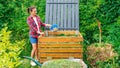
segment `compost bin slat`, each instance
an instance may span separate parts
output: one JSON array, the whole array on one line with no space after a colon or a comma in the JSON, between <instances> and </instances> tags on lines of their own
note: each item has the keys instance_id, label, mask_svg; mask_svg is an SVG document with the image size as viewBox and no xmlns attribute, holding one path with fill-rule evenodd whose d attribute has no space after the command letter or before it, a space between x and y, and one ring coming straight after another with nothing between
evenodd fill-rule
<instances>
[{"instance_id":1,"label":"compost bin slat","mask_svg":"<svg viewBox=\"0 0 120 68\"><path fill-rule=\"evenodd\" d=\"M72 43L60 44L54 43L56 44L50 43L40 43L39 49L40 48L48 48L46 47L52 48L57 47L61 48L62 47L66 47L73 48L71 47L76 48L76 47L81 48L82 46L82 45L78 43Z\"/></svg>"},{"instance_id":2,"label":"compost bin slat","mask_svg":"<svg viewBox=\"0 0 120 68\"><path fill-rule=\"evenodd\" d=\"M40 52L82 52L82 49L80 48L44 48L43 50L43 48L38 51Z\"/></svg>"},{"instance_id":3,"label":"compost bin slat","mask_svg":"<svg viewBox=\"0 0 120 68\"><path fill-rule=\"evenodd\" d=\"M47 37L41 37L39 40L40 43L51 42L79 42L84 40L78 37L51 37L45 38Z\"/></svg>"},{"instance_id":4,"label":"compost bin slat","mask_svg":"<svg viewBox=\"0 0 120 68\"><path fill-rule=\"evenodd\" d=\"M67 53L51 53L53 54L49 53L43 53L39 54L40 56L41 57L60 57L58 58L63 57L68 57L66 58L73 57L81 57L81 54L79 53L74 53L76 54L70 53L65 54Z\"/></svg>"}]
</instances>

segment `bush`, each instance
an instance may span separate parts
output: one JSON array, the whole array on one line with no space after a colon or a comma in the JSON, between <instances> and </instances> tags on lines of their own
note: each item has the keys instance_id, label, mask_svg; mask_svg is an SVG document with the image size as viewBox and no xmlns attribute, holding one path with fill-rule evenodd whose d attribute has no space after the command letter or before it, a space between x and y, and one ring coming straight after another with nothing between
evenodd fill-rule
<instances>
[{"instance_id":1,"label":"bush","mask_svg":"<svg viewBox=\"0 0 120 68\"><path fill-rule=\"evenodd\" d=\"M94 68L92 67L97 67L97 68L101 67L102 64L103 68L106 64L106 67L109 63L109 66L113 66L113 68L117 68L118 64L117 62L114 62L118 60L115 58L119 55L116 54L118 53L115 53L113 49L111 44L107 44L103 43L99 44L100 43L94 43L96 44L91 44L93 45L88 46L87 51L88 58L86 59L88 60L91 67ZM117 60L113 60L115 59L116 59Z\"/></svg>"},{"instance_id":2,"label":"bush","mask_svg":"<svg viewBox=\"0 0 120 68\"><path fill-rule=\"evenodd\" d=\"M0 32L0 68L17 68L20 64L19 60L20 61L19 53L20 54L23 48L25 42L23 41L16 41L15 43L11 43L9 39L10 39L10 35L11 31L7 31L7 27L3 28Z\"/></svg>"}]
</instances>

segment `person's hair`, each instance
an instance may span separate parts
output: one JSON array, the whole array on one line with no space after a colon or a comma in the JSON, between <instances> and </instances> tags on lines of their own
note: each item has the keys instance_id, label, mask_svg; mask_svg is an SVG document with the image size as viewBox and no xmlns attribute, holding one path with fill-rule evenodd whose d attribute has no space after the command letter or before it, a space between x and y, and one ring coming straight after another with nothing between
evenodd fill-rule
<instances>
[{"instance_id":1,"label":"person's hair","mask_svg":"<svg viewBox=\"0 0 120 68\"><path fill-rule=\"evenodd\" d=\"M30 6L32 7L28 7L27 12L30 13L33 9L37 8L34 6Z\"/></svg>"}]
</instances>

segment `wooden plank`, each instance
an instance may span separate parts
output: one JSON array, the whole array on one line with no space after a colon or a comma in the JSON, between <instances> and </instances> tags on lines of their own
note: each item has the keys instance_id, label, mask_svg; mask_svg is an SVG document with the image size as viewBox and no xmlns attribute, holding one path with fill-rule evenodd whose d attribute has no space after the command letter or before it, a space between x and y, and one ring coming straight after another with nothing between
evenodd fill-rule
<instances>
[{"instance_id":1,"label":"wooden plank","mask_svg":"<svg viewBox=\"0 0 120 68\"><path fill-rule=\"evenodd\" d=\"M72 28L72 27L70 27L68 28L68 26L67 27L65 30L77 30L77 28ZM59 30L64 30L64 27L59 27ZM67 25L69 25L67 24ZM68 19L67 19L68 20ZM68 22L67 23L68 23Z\"/></svg>"},{"instance_id":2,"label":"wooden plank","mask_svg":"<svg viewBox=\"0 0 120 68\"><path fill-rule=\"evenodd\" d=\"M64 23L63 19L63 15L64 11L63 8L63 4L61 4L61 18L60 25L59 25L62 29L63 27L63 21ZM61 2L64 2L64 0L61 0Z\"/></svg>"},{"instance_id":3,"label":"wooden plank","mask_svg":"<svg viewBox=\"0 0 120 68\"><path fill-rule=\"evenodd\" d=\"M76 28L77 23L77 19L76 16L77 18L76 13L77 15L76 11L77 7L76 9L76 4L74 4L74 11L75 9L74 16L74 20L75 18L74 23L74 28ZM76 0L75 1L76 3Z\"/></svg>"},{"instance_id":4,"label":"wooden plank","mask_svg":"<svg viewBox=\"0 0 120 68\"><path fill-rule=\"evenodd\" d=\"M55 20L56 18L55 23L58 24L57 22L58 10L58 4L55 5L56 11L55 18ZM58 0L54 1L57 2L58 2Z\"/></svg>"},{"instance_id":5,"label":"wooden plank","mask_svg":"<svg viewBox=\"0 0 120 68\"><path fill-rule=\"evenodd\" d=\"M61 58L65 58L69 57L67 58L72 57L81 57L83 56L79 53L71 54L73 53L63 54L65 53L61 54L57 53L58 54L52 53L53 54L49 53L44 54L46 53L39 53L39 57L56 57Z\"/></svg>"},{"instance_id":6,"label":"wooden plank","mask_svg":"<svg viewBox=\"0 0 120 68\"><path fill-rule=\"evenodd\" d=\"M47 57L38 57L42 60L49 60L62 59L73 59L71 58L77 59L81 59L82 57L83 56L73 57L53 57L49 56Z\"/></svg>"},{"instance_id":7,"label":"wooden plank","mask_svg":"<svg viewBox=\"0 0 120 68\"><path fill-rule=\"evenodd\" d=\"M48 23L50 22L48 22L49 20L49 16L50 12L49 14L50 6L51 5L47 4L49 1L50 0L46 0L46 14L45 23L49 24Z\"/></svg>"},{"instance_id":8,"label":"wooden plank","mask_svg":"<svg viewBox=\"0 0 120 68\"><path fill-rule=\"evenodd\" d=\"M61 34L68 35L76 35L76 33L80 36L82 36L78 30L77 32L73 30L74 31L69 30L61 31L62 30L54 32L48 31L47 31L49 35L57 35Z\"/></svg>"},{"instance_id":9,"label":"wooden plank","mask_svg":"<svg viewBox=\"0 0 120 68\"><path fill-rule=\"evenodd\" d=\"M72 27L72 4L70 4L70 12L69 10L70 14L70 27ZM71 2L73 1L71 0L67 0ZM69 27L68 26L68 28L69 28Z\"/></svg>"},{"instance_id":10,"label":"wooden plank","mask_svg":"<svg viewBox=\"0 0 120 68\"><path fill-rule=\"evenodd\" d=\"M60 28L61 21L60 23L61 17L61 5L59 3L57 8L58 8L57 12L58 11L57 15L58 13L57 18L57 23ZM60 2L60 0L57 1Z\"/></svg>"},{"instance_id":11,"label":"wooden plank","mask_svg":"<svg viewBox=\"0 0 120 68\"><path fill-rule=\"evenodd\" d=\"M53 4L50 4L50 12L49 10L50 14L50 16L49 19L50 17L49 23L52 24L53 22ZM54 2L51 0L49 0L49 2Z\"/></svg>"},{"instance_id":12,"label":"wooden plank","mask_svg":"<svg viewBox=\"0 0 120 68\"><path fill-rule=\"evenodd\" d=\"M48 31L48 34L57 34L55 35L62 34L74 34L72 35L76 34L76 31L60 31L54 32Z\"/></svg>"},{"instance_id":13,"label":"wooden plank","mask_svg":"<svg viewBox=\"0 0 120 68\"><path fill-rule=\"evenodd\" d=\"M60 42L64 43L65 42L80 42L84 40L80 37L40 37L38 41L41 43L47 43L52 42L50 43L56 42L60 43Z\"/></svg>"},{"instance_id":14,"label":"wooden plank","mask_svg":"<svg viewBox=\"0 0 120 68\"><path fill-rule=\"evenodd\" d=\"M73 52L77 53L78 52L82 52L82 48L43 48L38 51L40 52L47 52L48 53L55 52L53 53L58 52L56 53L61 52L67 52L68 53Z\"/></svg>"},{"instance_id":15,"label":"wooden plank","mask_svg":"<svg viewBox=\"0 0 120 68\"><path fill-rule=\"evenodd\" d=\"M71 13L72 15L71 10L71 4L68 4L68 19L67 17L68 21L68 28L72 27L71 26ZM71 2L71 0L68 0L68 2Z\"/></svg>"},{"instance_id":16,"label":"wooden plank","mask_svg":"<svg viewBox=\"0 0 120 68\"><path fill-rule=\"evenodd\" d=\"M75 21L74 17L75 13L74 4L72 4L72 28L74 28L74 26L75 24L74 25ZM71 1L74 2L74 0Z\"/></svg>"},{"instance_id":17,"label":"wooden plank","mask_svg":"<svg viewBox=\"0 0 120 68\"><path fill-rule=\"evenodd\" d=\"M53 24L57 23L56 22L56 15L57 13L56 14L57 10L57 6L56 8L57 4L53 4ZM55 0L53 0L53 3L57 1Z\"/></svg>"},{"instance_id":18,"label":"wooden plank","mask_svg":"<svg viewBox=\"0 0 120 68\"><path fill-rule=\"evenodd\" d=\"M83 46L80 44L74 44L76 43L70 44L57 44L45 43L40 43L38 47L41 48L45 48L50 47L48 48L60 47L58 48L62 47L60 48L64 47L75 48L78 47L76 48L81 48Z\"/></svg>"},{"instance_id":19,"label":"wooden plank","mask_svg":"<svg viewBox=\"0 0 120 68\"><path fill-rule=\"evenodd\" d=\"M55 3L51 2L48 2L48 4L79 4L76 2L69 2L65 1L67 2L53 2Z\"/></svg>"},{"instance_id":20,"label":"wooden plank","mask_svg":"<svg viewBox=\"0 0 120 68\"><path fill-rule=\"evenodd\" d=\"M52 24L56 23L55 22L55 4L50 4L53 5L52 16L53 17L52 22L53 20ZM52 3L54 3L54 0L52 0Z\"/></svg>"},{"instance_id":21,"label":"wooden plank","mask_svg":"<svg viewBox=\"0 0 120 68\"><path fill-rule=\"evenodd\" d=\"M80 0L75 0L78 4L76 4L76 29L77 27L79 31L79 1Z\"/></svg>"},{"instance_id":22,"label":"wooden plank","mask_svg":"<svg viewBox=\"0 0 120 68\"><path fill-rule=\"evenodd\" d=\"M79 0L47 0L46 11L46 16L47 20L46 18L46 23L53 24L53 23L57 23L59 27L60 30L79 30Z\"/></svg>"},{"instance_id":23,"label":"wooden plank","mask_svg":"<svg viewBox=\"0 0 120 68\"><path fill-rule=\"evenodd\" d=\"M68 58L57 58L49 59L43 58L45 59L41 58L40 59L40 63L43 63L50 60L62 59L70 59ZM82 59L82 57L80 58L76 58L75 56L75 59Z\"/></svg>"},{"instance_id":24,"label":"wooden plank","mask_svg":"<svg viewBox=\"0 0 120 68\"><path fill-rule=\"evenodd\" d=\"M64 28L66 31L67 25L67 4L64 4L64 15L63 13L64 17ZM67 2L67 0L64 0L64 2Z\"/></svg>"},{"instance_id":25,"label":"wooden plank","mask_svg":"<svg viewBox=\"0 0 120 68\"><path fill-rule=\"evenodd\" d=\"M79 0L77 0L78 4L77 5L77 21L78 21L77 25L78 31L80 27L79 26Z\"/></svg>"}]
</instances>

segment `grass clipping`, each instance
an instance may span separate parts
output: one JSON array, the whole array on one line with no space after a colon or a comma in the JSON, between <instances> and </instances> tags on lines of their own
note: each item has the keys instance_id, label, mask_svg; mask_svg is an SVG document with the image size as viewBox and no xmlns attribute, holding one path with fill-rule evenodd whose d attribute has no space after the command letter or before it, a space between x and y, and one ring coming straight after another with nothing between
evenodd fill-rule
<instances>
[{"instance_id":1,"label":"grass clipping","mask_svg":"<svg viewBox=\"0 0 120 68\"><path fill-rule=\"evenodd\" d=\"M96 43L95 44L91 44L93 45L88 46L87 51L88 58L87 59L93 67L95 65L97 61L103 61L103 62L113 58L118 55L115 53L114 52L111 44L107 44L103 43L102 44Z\"/></svg>"},{"instance_id":2,"label":"grass clipping","mask_svg":"<svg viewBox=\"0 0 120 68\"><path fill-rule=\"evenodd\" d=\"M77 62L70 61L70 60L61 59L59 60L53 60L48 62L44 64L43 64L42 68L81 68L81 65Z\"/></svg>"}]
</instances>

